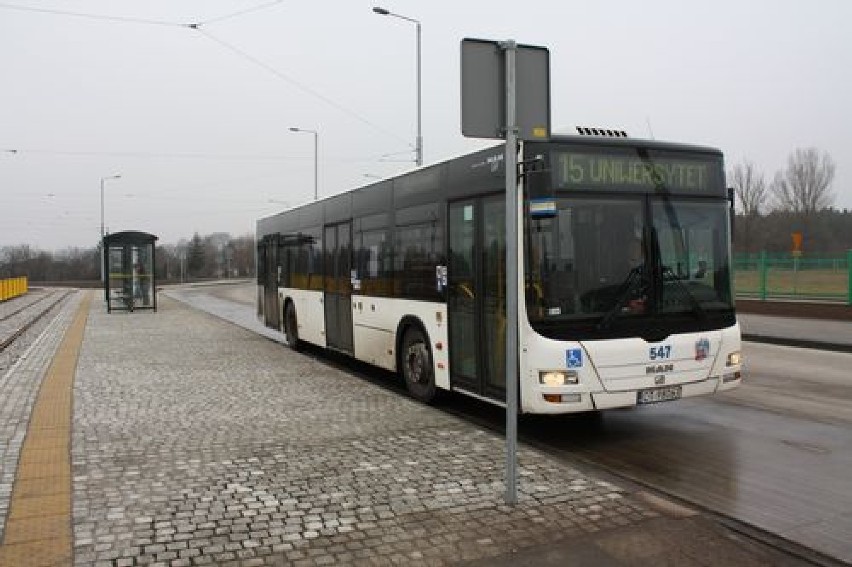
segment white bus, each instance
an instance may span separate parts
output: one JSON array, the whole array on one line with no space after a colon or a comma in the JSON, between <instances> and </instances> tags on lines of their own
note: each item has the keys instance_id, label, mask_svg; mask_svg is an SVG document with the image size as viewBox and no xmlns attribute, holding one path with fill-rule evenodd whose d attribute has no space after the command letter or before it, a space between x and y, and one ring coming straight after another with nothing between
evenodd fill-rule
<instances>
[{"instance_id":1,"label":"white bus","mask_svg":"<svg viewBox=\"0 0 852 567\"><path fill-rule=\"evenodd\" d=\"M586 136L555 136L548 142L524 142L519 149L519 201L512 213L519 216L518 265L519 411L546 414L586 411L661 402L731 389L741 382L741 338L734 310L731 257L731 196L725 186L722 153L716 149L652 141ZM258 315L267 326L281 330L292 348L308 342L399 373L413 397L429 402L440 390L456 391L499 404L505 401L505 255L505 178L502 145L417 170L258 220Z\"/></svg>"}]
</instances>

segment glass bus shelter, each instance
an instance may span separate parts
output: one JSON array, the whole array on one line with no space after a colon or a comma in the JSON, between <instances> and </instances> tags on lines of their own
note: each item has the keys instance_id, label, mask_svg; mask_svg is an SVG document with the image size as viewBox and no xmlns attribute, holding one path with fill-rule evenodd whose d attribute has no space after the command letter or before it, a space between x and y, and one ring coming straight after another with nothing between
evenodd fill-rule
<instances>
[{"instance_id":1,"label":"glass bus shelter","mask_svg":"<svg viewBox=\"0 0 852 567\"><path fill-rule=\"evenodd\" d=\"M107 235L103 238L104 262L104 283L105 299L109 314L114 310L122 310L131 312L138 309L152 309L156 312L157 302L156 294L155 259L155 242L158 236L138 231L125 231Z\"/></svg>"}]
</instances>

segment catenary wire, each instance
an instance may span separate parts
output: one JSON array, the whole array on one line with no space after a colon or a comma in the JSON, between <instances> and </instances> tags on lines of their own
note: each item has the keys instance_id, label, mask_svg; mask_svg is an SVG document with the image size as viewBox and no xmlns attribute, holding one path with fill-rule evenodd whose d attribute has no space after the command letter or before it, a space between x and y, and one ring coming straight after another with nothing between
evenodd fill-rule
<instances>
[{"instance_id":1,"label":"catenary wire","mask_svg":"<svg viewBox=\"0 0 852 567\"><path fill-rule=\"evenodd\" d=\"M283 2L285 0L273 0L273 1L242 10L229 14L213 18L198 23L199 26L215 23L254 12L274 6Z\"/></svg>"},{"instance_id":2,"label":"catenary wire","mask_svg":"<svg viewBox=\"0 0 852 567\"><path fill-rule=\"evenodd\" d=\"M52 9L17 5L4 3L0 3L0 8L21 11L64 16L84 18L105 21L109 21L176 27L185 27L185 24L170 21L118 16L111 16L95 14Z\"/></svg>"},{"instance_id":3,"label":"catenary wire","mask_svg":"<svg viewBox=\"0 0 852 567\"><path fill-rule=\"evenodd\" d=\"M277 0L228 15L196 23L181 23L172 21L102 15L53 9L30 7L4 3L0 3L0 9L5 9L108 21L185 28L194 30L235 54L272 74L282 80L370 127L403 143L409 143L402 137L365 118L356 112L292 78L248 53L201 28L207 24L266 8L276 5L284 0Z\"/></svg>"},{"instance_id":4,"label":"catenary wire","mask_svg":"<svg viewBox=\"0 0 852 567\"><path fill-rule=\"evenodd\" d=\"M200 33L209 39L244 59L264 69L280 79L317 98L340 111L377 130L402 142L406 142L405 139L390 131L370 121L348 108L288 76L271 66L244 51L198 27L193 27Z\"/></svg>"}]
</instances>

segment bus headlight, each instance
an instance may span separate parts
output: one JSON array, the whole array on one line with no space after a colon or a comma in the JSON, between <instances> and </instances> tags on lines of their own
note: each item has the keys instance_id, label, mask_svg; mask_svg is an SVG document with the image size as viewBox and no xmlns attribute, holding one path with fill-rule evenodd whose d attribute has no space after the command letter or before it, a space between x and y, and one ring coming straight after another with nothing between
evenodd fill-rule
<instances>
[{"instance_id":1,"label":"bus headlight","mask_svg":"<svg viewBox=\"0 0 852 567\"><path fill-rule=\"evenodd\" d=\"M578 375L576 371L570 370L549 370L547 371L539 371L539 380L542 385L551 386L561 386L569 384L578 384Z\"/></svg>"},{"instance_id":2,"label":"bus headlight","mask_svg":"<svg viewBox=\"0 0 852 567\"><path fill-rule=\"evenodd\" d=\"M728 354L726 362L726 366L736 366L741 364L741 355L740 351L735 351Z\"/></svg>"}]
</instances>

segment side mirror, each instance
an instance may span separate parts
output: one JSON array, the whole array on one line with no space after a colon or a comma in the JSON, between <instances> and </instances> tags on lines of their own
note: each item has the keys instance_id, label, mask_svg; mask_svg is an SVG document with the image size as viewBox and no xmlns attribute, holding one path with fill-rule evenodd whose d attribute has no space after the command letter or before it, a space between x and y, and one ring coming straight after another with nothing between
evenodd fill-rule
<instances>
[{"instance_id":1,"label":"side mirror","mask_svg":"<svg viewBox=\"0 0 852 567\"><path fill-rule=\"evenodd\" d=\"M533 158L525 161L521 164L529 212L532 217L543 218L556 216L557 212L556 208L555 195L552 185L552 176L544 155L537 155Z\"/></svg>"}]
</instances>

